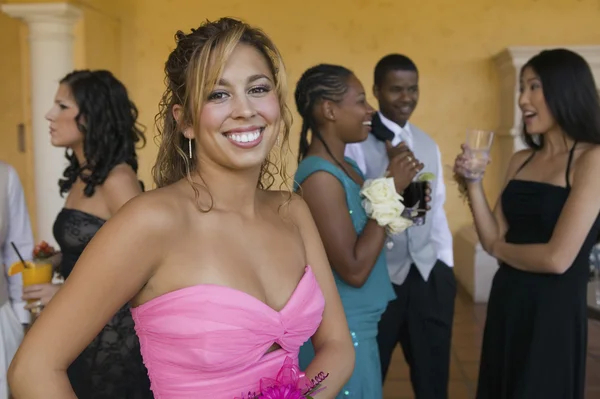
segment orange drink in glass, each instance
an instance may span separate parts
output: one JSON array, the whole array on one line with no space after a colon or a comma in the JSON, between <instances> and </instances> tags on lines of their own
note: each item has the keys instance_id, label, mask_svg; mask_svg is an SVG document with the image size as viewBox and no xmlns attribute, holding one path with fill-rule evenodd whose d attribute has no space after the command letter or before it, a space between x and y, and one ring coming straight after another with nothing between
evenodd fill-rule
<instances>
[{"instance_id":1,"label":"orange drink in glass","mask_svg":"<svg viewBox=\"0 0 600 399\"><path fill-rule=\"evenodd\" d=\"M23 287L40 284L48 284L52 282L53 272L53 264L46 262L38 262L26 261L24 266L22 262L18 261L13 264L9 269L8 275L11 276L22 272ZM37 313L41 312L41 307L37 307L31 310L32 313ZM35 302L39 299L31 299L26 302L31 303Z\"/></svg>"}]
</instances>

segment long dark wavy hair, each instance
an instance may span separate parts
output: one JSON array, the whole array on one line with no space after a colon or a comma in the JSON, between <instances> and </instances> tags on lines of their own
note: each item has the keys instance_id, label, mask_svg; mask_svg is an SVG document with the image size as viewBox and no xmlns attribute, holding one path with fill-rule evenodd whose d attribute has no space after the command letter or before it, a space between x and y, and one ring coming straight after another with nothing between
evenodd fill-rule
<instances>
[{"instance_id":1,"label":"long dark wavy hair","mask_svg":"<svg viewBox=\"0 0 600 399\"><path fill-rule=\"evenodd\" d=\"M552 49L543 51L529 60L521 69L521 76L526 68L531 68L540 79L545 100L550 112L557 123L568 137L578 142L600 144L600 101L593 75L590 67L583 57L572 51L565 49ZM535 150L541 149L544 144L544 135L529 135L523 125L522 136L527 146Z\"/></svg>"},{"instance_id":2,"label":"long dark wavy hair","mask_svg":"<svg viewBox=\"0 0 600 399\"><path fill-rule=\"evenodd\" d=\"M77 70L66 75L59 83L68 85L79 110L75 120L79 130L83 134L84 140L83 148L86 165L80 165L76 156L67 149L66 156L69 164L63 173L63 178L59 180L60 193L63 195L69 192L75 182L79 177L85 183L84 196L91 197L95 192L96 187L103 184L111 170L119 164L126 163L137 173L138 165L136 150L136 144L141 143L138 148L142 148L146 143L143 126L138 123L138 109L130 99L126 88L111 72L104 70Z\"/></svg>"},{"instance_id":3,"label":"long dark wavy hair","mask_svg":"<svg viewBox=\"0 0 600 399\"><path fill-rule=\"evenodd\" d=\"M298 112L302 118L302 126L300 134L298 157L298 163L300 163L307 153L310 145L308 138L308 132L310 131L312 135L311 139L320 140L324 145L326 151L342 170L346 172L346 170L340 161L335 158L318 129L317 122L314 116L314 107L320 102L326 100L337 103L341 102L348 89L348 80L353 75L352 71L342 66L327 64L320 64L310 68L304 72L297 84L295 92L295 100Z\"/></svg>"}]
</instances>

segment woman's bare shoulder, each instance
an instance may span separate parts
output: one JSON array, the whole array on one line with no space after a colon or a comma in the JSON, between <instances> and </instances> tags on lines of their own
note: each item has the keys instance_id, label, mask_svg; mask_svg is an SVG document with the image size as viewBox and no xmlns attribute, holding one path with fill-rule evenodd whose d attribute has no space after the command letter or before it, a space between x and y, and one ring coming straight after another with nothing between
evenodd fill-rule
<instances>
[{"instance_id":1,"label":"woman's bare shoulder","mask_svg":"<svg viewBox=\"0 0 600 399\"><path fill-rule=\"evenodd\" d=\"M511 155L506 172L505 181L507 182L515 177L515 175L519 169L523 166L532 155L534 151L533 149L524 149L516 152Z\"/></svg>"},{"instance_id":2,"label":"woman's bare shoulder","mask_svg":"<svg viewBox=\"0 0 600 399\"><path fill-rule=\"evenodd\" d=\"M302 223L306 221L307 217L312 219L310 211L304 199L296 193L288 191L281 191L273 190L271 191L265 191L269 203L272 208L277 210L282 217L290 220L299 227Z\"/></svg>"},{"instance_id":3,"label":"woman's bare shoulder","mask_svg":"<svg viewBox=\"0 0 600 399\"><path fill-rule=\"evenodd\" d=\"M175 228L185 218L183 209L187 199L181 189L175 183L174 185L148 191L141 194L133 198L123 206L111 220L114 224L118 224L128 229L134 229L148 233L153 232L157 232L167 234L170 230Z\"/></svg>"},{"instance_id":4,"label":"woman's bare shoulder","mask_svg":"<svg viewBox=\"0 0 600 399\"><path fill-rule=\"evenodd\" d=\"M579 153L574 161L573 183L582 181L586 184L589 183L589 179L595 177L600 169L600 145L589 143L583 143L580 148Z\"/></svg>"},{"instance_id":5,"label":"woman's bare shoulder","mask_svg":"<svg viewBox=\"0 0 600 399\"><path fill-rule=\"evenodd\" d=\"M581 152L579 158L586 159L588 163L589 162L600 162L600 144L584 143L586 144L582 145Z\"/></svg>"},{"instance_id":6,"label":"woman's bare shoulder","mask_svg":"<svg viewBox=\"0 0 600 399\"><path fill-rule=\"evenodd\" d=\"M524 149L514 152L510 159L509 166L510 164L509 168L517 169L519 167L533 154L534 150L532 149Z\"/></svg>"}]
</instances>

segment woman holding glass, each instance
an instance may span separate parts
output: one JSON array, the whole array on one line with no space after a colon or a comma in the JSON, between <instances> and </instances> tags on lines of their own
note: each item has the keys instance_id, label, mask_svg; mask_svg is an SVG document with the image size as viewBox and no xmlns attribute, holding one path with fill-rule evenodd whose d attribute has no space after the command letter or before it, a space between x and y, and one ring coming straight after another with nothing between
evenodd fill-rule
<instances>
[{"instance_id":1,"label":"woman holding glass","mask_svg":"<svg viewBox=\"0 0 600 399\"><path fill-rule=\"evenodd\" d=\"M477 399L584 399L584 389L587 336L586 291L589 272L588 260L590 252L600 233L600 186L597 181L600 170L600 107L596 86L590 68L583 58L569 50L558 49L540 52L521 69L519 103L523 116L525 141L530 149L515 153L509 163L505 187L495 209L491 210L485 197L480 177L472 172L468 145L463 146L463 153L456 158L455 170L466 191L479 237L484 249L499 260L500 267L494 278L489 300L483 343L477 394Z\"/></svg>"},{"instance_id":2,"label":"woman holding glass","mask_svg":"<svg viewBox=\"0 0 600 399\"><path fill-rule=\"evenodd\" d=\"M299 152L299 164L295 176L295 188L305 199L314 218L332 268L336 285L342 301L354 347L355 367L351 378L336 398L382 398L382 376L377 342L378 324L389 302L396 298L387 270L384 245L388 237L386 230L377 220L368 217L362 203L361 189L366 181L356 162L344 157L346 144L364 141L369 134L374 111L367 101L363 86L353 72L339 65L319 64L306 70L298 82L295 93L297 109L302 119ZM411 160L412 152L405 151L390 161L389 171L398 192L403 192L424 165ZM308 340L300 351L300 366L305 369L314 357L314 345ZM310 131L312 141L307 140Z\"/></svg>"},{"instance_id":3,"label":"woman holding glass","mask_svg":"<svg viewBox=\"0 0 600 399\"><path fill-rule=\"evenodd\" d=\"M129 97L125 86L108 71L100 70L95 71L83 70L69 73L60 81L53 105L46 116L50 124L50 138L52 145L66 149L67 166L59 183L60 193L67 196L64 208L59 212L53 227L53 232L61 251L54 258L58 260L60 274L68 281L79 258L97 232L128 201L143 191L137 176L136 144L146 140L137 120L138 110ZM117 398L136 399L152 398L147 371L142 361L139 341L135 333L133 320L127 304L115 312L110 320L93 340L70 365L67 371L70 382L78 398L83 399ZM46 306L63 286L59 284L40 284L24 287L23 299L34 300L27 308ZM74 300L67 312L73 312L79 303ZM100 308L104 305L100 302L96 305Z\"/></svg>"}]
</instances>

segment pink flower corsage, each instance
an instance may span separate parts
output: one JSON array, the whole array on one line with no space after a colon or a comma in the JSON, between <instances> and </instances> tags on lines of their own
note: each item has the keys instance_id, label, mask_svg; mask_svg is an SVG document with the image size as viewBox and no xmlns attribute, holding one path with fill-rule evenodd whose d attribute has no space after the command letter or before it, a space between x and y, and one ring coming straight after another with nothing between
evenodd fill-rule
<instances>
[{"instance_id":1,"label":"pink flower corsage","mask_svg":"<svg viewBox=\"0 0 600 399\"><path fill-rule=\"evenodd\" d=\"M275 379L269 378L262 378L260 381L260 394L249 392L241 397L237 397L233 399L312 399L314 395L326 388L321 386L322 382L330 375L321 372L312 380L305 375L293 361L290 357L286 357L283 365Z\"/></svg>"}]
</instances>

